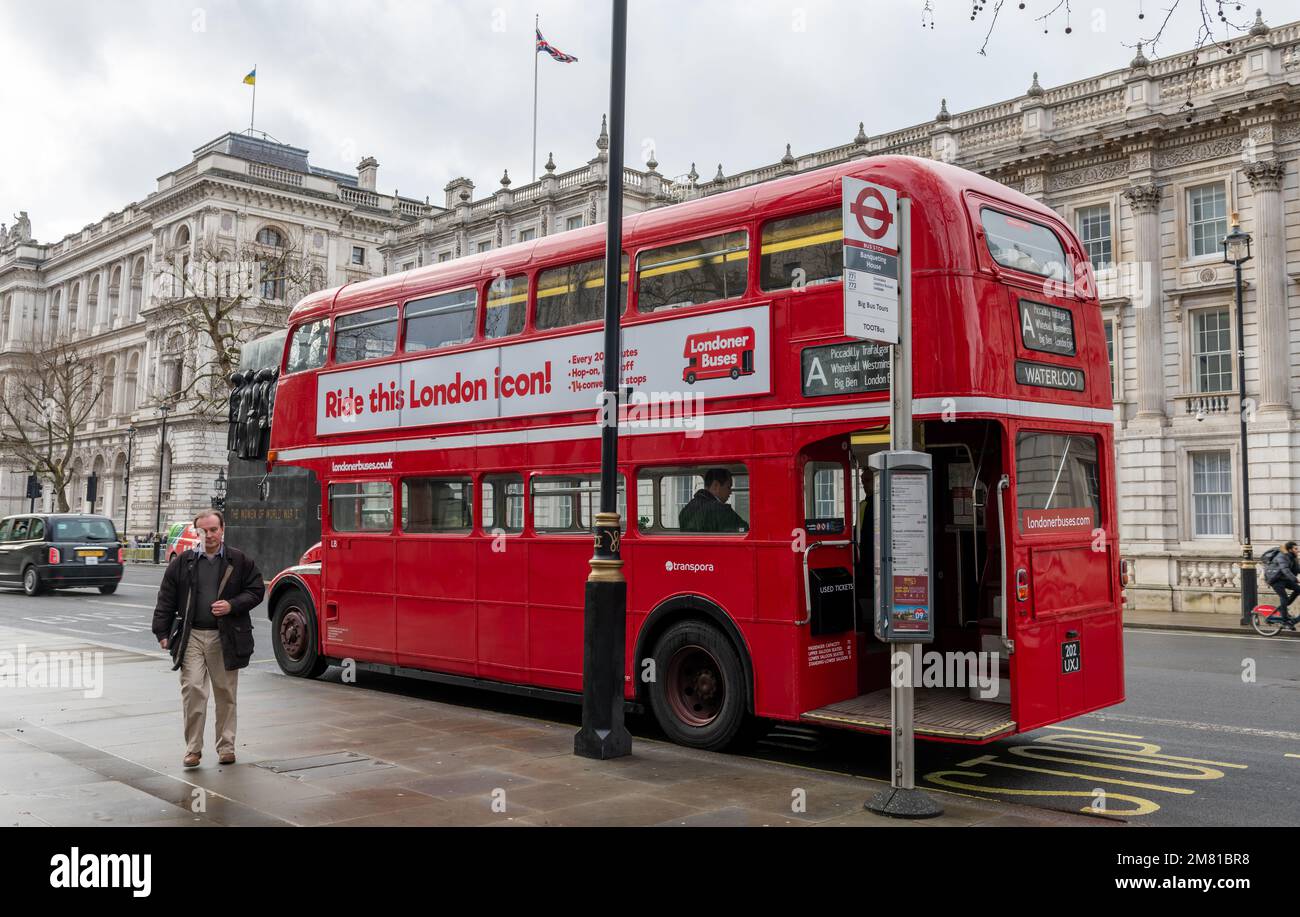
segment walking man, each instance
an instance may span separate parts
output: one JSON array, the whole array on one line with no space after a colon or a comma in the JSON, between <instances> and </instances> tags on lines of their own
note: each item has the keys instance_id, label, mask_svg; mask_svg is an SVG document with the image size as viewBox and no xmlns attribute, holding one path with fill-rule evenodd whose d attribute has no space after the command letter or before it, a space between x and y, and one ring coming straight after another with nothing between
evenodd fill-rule
<instances>
[{"instance_id":1,"label":"walking man","mask_svg":"<svg viewBox=\"0 0 1300 917\"><path fill-rule=\"evenodd\" d=\"M216 701L216 747L220 764L235 764L236 697L238 670L247 666L254 648L250 612L262 601L265 589L261 575L251 557L224 543L224 514L211 510L200 513L193 521L202 541L195 549L178 554L168 566L161 583L151 628L161 647L171 653L174 671L179 667L186 748L183 766L196 767L201 759L210 681Z\"/></svg>"}]
</instances>

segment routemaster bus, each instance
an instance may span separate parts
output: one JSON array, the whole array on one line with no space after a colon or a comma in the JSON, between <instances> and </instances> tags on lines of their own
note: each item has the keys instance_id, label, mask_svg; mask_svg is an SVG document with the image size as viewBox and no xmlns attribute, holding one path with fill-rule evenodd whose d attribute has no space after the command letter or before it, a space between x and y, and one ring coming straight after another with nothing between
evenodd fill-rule
<instances>
[{"instance_id":1,"label":"routemaster bus","mask_svg":"<svg viewBox=\"0 0 1300 917\"><path fill-rule=\"evenodd\" d=\"M675 742L720 749L767 721L792 721L877 733L889 731L890 650L874 634L869 455L889 446L889 350L844 335L841 185L850 176L893 188L911 199L915 443L933 458L933 652L961 659L987 653L999 678L993 691L949 681L917 687L914 729L924 739L981 744L1121 702L1124 696L1111 396L1105 336L1086 254L1069 227L1041 203L969 171L919 158L882 155L628 216L623 231L621 375L627 409L617 464L627 593L625 701L650 710ZM310 468L323 487L320 552L274 578L268 603L276 658L287 674L316 677L331 663L544 696L581 696L584 591L598 499L604 228L593 226L309 295L292 310L279 379L267 462ZM691 341L742 361L735 372L682 374Z\"/></svg>"}]
</instances>

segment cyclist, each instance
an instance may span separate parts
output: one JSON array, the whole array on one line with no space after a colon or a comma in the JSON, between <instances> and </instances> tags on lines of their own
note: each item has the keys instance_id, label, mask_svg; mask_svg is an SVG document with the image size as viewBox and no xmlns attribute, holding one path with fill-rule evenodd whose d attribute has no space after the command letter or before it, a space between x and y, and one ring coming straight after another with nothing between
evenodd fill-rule
<instances>
[{"instance_id":1,"label":"cyclist","mask_svg":"<svg viewBox=\"0 0 1300 917\"><path fill-rule=\"evenodd\" d=\"M1300 549L1295 541L1288 541L1282 547L1269 550L1260 557L1264 567L1265 582L1274 589L1281 601L1277 609L1277 614L1269 617L1268 621L1280 620L1287 629L1295 631L1298 618L1288 615L1288 607L1300 594Z\"/></svg>"}]
</instances>

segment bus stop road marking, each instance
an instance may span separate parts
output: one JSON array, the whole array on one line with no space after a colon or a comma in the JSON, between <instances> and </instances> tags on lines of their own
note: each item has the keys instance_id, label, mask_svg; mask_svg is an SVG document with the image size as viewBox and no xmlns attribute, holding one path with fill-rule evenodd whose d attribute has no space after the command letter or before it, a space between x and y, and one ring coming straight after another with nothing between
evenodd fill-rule
<instances>
[{"instance_id":1,"label":"bus stop road marking","mask_svg":"<svg viewBox=\"0 0 1300 917\"><path fill-rule=\"evenodd\" d=\"M1078 733L1084 733L1094 735L1107 736L1119 738L1136 739L1141 739L1144 737L1136 735L1119 733L1104 732L1097 730L1084 729L1075 727L1053 726L1044 727L1048 729Z\"/></svg>"},{"instance_id":2,"label":"bus stop road marking","mask_svg":"<svg viewBox=\"0 0 1300 917\"><path fill-rule=\"evenodd\" d=\"M1185 769L1186 773L1171 772L1152 768L1133 767L1116 764L1109 764L1080 757L1068 757L1056 754L1058 749L1027 746L1014 746L1008 749L1012 754L1053 763L1071 764L1100 769L1125 772L1169 779L1188 780L1210 780L1222 778L1225 774L1220 770L1195 764L1168 762L1169 767ZM1121 760L1137 763L1144 761L1142 756L1103 753L1095 751L1094 756Z\"/></svg>"},{"instance_id":3,"label":"bus stop road marking","mask_svg":"<svg viewBox=\"0 0 1300 917\"><path fill-rule=\"evenodd\" d=\"M1151 761L1158 762L1168 762L1171 766L1202 770L1222 768L1247 769L1249 765L1164 754L1158 745L1140 741L1068 736L1043 736L1034 741L1047 745L1085 752L1094 756L1145 763ZM1086 744L1091 742L1138 746L1129 752L1119 751L1108 745Z\"/></svg>"},{"instance_id":4,"label":"bus stop road marking","mask_svg":"<svg viewBox=\"0 0 1300 917\"><path fill-rule=\"evenodd\" d=\"M984 762L990 766L1077 779L1092 783L1110 783L1123 786L1167 792L1182 795L1192 795L1196 791L1182 787L1170 787L1143 781L1129 780L1121 778L1058 770L997 760Z\"/></svg>"},{"instance_id":5,"label":"bus stop road marking","mask_svg":"<svg viewBox=\"0 0 1300 917\"><path fill-rule=\"evenodd\" d=\"M923 778L928 782L939 786L973 791L981 796L993 794L1040 797L1080 797L1095 799L1098 794L1094 791L1064 790L1046 790L979 786L952 778L986 777L983 773L972 771L940 771L928 774ZM1099 810L1094 806L1086 806L1078 810L1085 814L1110 816L1115 817L1148 815L1160 810L1160 805L1151 800L1126 794L1106 794L1105 799L1108 803L1115 800L1132 803L1134 808L1130 810Z\"/></svg>"}]
</instances>

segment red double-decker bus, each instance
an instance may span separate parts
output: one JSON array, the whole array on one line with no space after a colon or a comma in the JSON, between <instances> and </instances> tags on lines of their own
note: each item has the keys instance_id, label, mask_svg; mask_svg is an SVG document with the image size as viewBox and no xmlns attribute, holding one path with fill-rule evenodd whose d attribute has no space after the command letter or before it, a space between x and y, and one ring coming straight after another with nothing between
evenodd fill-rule
<instances>
[{"instance_id":1,"label":"red double-decker bus","mask_svg":"<svg viewBox=\"0 0 1300 917\"><path fill-rule=\"evenodd\" d=\"M841 184L846 175L869 180L911 197L915 443L933 458L933 658L916 677L916 733L923 738L979 744L1115 704L1123 699L1121 613L1109 375L1104 331L1086 256L1071 230L1046 206L976 174L925 159L873 157L631 216L625 219L621 372L629 402L618 459L628 597L625 699L649 707L671 739L695 747L722 748L762 720L801 721L871 732L888 732L890 649L874 637L867 456L888 446L889 351L843 335ZM311 468L324 491L320 557L280 573L268 592L276 657L286 673L311 676L344 659L370 669L571 699L581 693L583 599L598 492L599 429L594 420L602 379L603 228L594 226L311 295L293 309L278 385L268 461ZM744 369L681 384L686 343L733 340Z\"/></svg>"}]
</instances>

